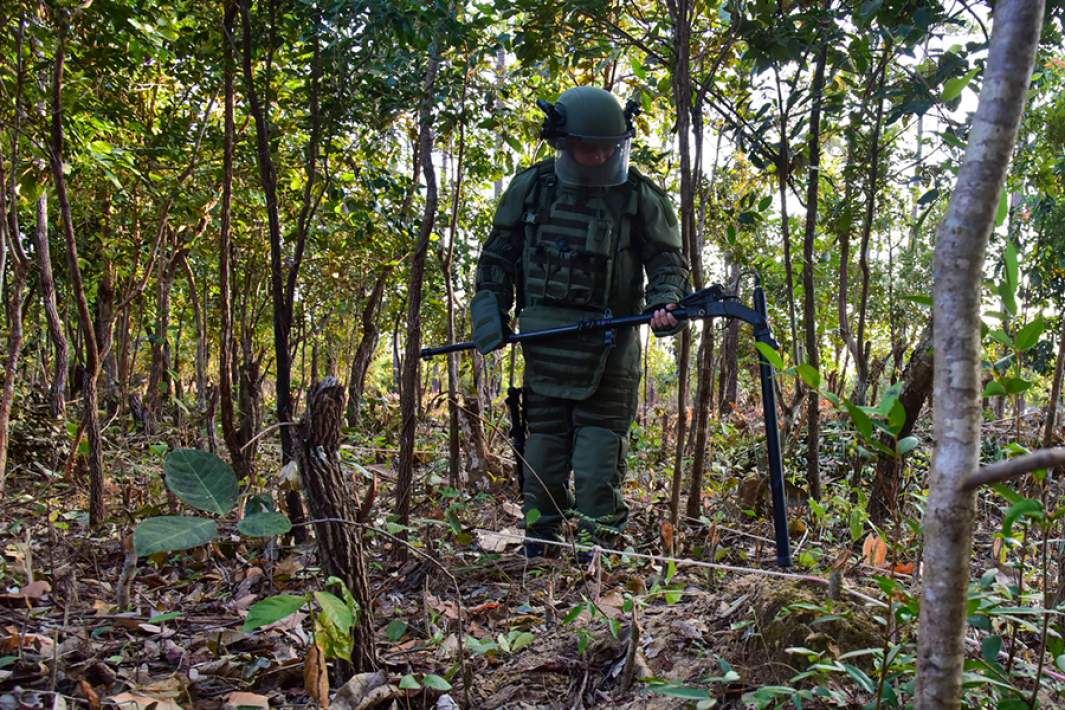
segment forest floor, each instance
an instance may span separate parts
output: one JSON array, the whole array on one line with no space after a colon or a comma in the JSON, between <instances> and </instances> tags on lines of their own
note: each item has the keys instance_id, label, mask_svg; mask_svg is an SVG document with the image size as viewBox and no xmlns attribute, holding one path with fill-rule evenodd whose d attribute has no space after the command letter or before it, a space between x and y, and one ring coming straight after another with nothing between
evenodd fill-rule
<instances>
[{"instance_id":1,"label":"forest floor","mask_svg":"<svg viewBox=\"0 0 1065 710\"><path fill-rule=\"evenodd\" d=\"M741 477L704 500L712 514L674 530L668 524L667 464L657 460L660 446L634 447L627 495L632 511L623 554L597 552L579 564L569 548L550 559L528 561L520 555L520 514L512 481L504 475L468 494L446 486L446 456L424 455L410 547L397 545L388 512L393 475L388 451L373 451L381 442L351 441L342 452L360 490L375 476L381 489L366 538L381 674L356 676L333 699L332 708L580 708L770 707L785 701L806 707L857 707L870 703L880 689L890 708L911 692L917 589L913 576L918 527L897 530L890 554L880 538L848 535L849 520L815 514L799 500L792 510L796 568L781 575L775 567L770 523L758 514L762 501L744 501ZM277 593L301 594L325 589L313 543L243 539L228 519L216 543L183 553L161 554L134 561L121 542L139 518L167 511L159 441L189 445L173 432L147 437L108 431L109 525L97 536L87 531L85 482L70 452L72 434L35 417L29 406L16 423L12 453L17 464L2 512L4 593L0 595L0 709L74 707L177 708L314 707L305 672L315 619L303 611L250 634L240 628L252 604ZM1009 662L1033 663L1031 633L1015 628ZM275 452L265 451L260 471L280 470ZM1061 700L1058 688L1043 687L1045 707ZM971 629L975 659L988 651ZM882 675L873 660L886 654L892 661ZM349 680L332 675L334 691ZM675 549L679 563L661 559ZM829 583L833 569L843 590Z\"/></svg>"}]
</instances>

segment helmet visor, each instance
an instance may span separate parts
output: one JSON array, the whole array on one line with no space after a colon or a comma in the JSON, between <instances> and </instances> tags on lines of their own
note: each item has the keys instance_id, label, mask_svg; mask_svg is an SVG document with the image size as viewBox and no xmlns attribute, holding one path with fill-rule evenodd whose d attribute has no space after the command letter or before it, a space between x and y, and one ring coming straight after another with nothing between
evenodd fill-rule
<instances>
[{"instance_id":1,"label":"helmet visor","mask_svg":"<svg viewBox=\"0 0 1065 710\"><path fill-rule=\"evenodd\" d=\"M558 177L564 184L594 187L608 187L622 184L627 180L631 135L607 138L580 138L572 136L558 139L554 144L557 151L555 163L555 170Z\"/></svg>"}]
</instances>

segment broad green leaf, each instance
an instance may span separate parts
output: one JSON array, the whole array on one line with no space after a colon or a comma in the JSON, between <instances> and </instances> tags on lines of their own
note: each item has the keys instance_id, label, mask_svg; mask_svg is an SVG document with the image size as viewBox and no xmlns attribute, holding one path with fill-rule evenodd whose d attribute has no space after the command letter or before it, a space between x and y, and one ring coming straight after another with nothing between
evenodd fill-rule
<instances>
[{"instance_id":1,"label":"broad green leaf","mask_svg":"<svg viewBox=\"0 0 1065 710\"><path fill-rule=\"evenodd\" d=\"M842 664L846 673L856 680L865 692L874 694L876 686L870 677L862 670L850 664Z\"/></svg>"},{"instance_id":2,"label":"broad green leaf","mask_svg":"<svg viewBox=\"0 0 1065 710\"><path fill-rule=\"evenodd\" d=\"M916 304L931 307L933 303L931 296L920 294L910 294L902 297Z\"/></svg>"},{"instance_id":3,"label":"broad green leaf","mask_svg":"<svg viewBox=\"0 0 1065 710\"><path fill-rule=\"evenodd\" d=\"M291 522L285 514L274 511L266 511L252 514L242 519L238 524L238 530L244 535L251 537L271 537L287 534L292 528Z\"/></svg>"},{"instance_id":4,"label":"broad green leaf","mask_svg":"<svg viewBox=\"0 0 1065 710\"><path fill-rule=\"evenodd\" d=\"M192 507L221 516L231 510L237 501L238 489L236 476L229 464L214 454L180 447L169 454L165 462L165 478L168 489Z\"/></svg>"},{"instance_id":5,"label":"broad green leaf","mask_svg":"<svg viewBox=\"0 0 1065 710\"><path fill-rule=\"evenodd\" d=\"M798 365L796 369L798 374L805 384L812 389L819 388L821 379L818 370L806 363Z\"/></svg>"},{"instance_id":6,"label":"broad green leaf","mask_svg":"<svg viewBox=\"0 0 1065 710\"><path fill-rule=\"evenodd\" d=\"M533 525L540 519L541 515L540 511L535 508L531 508L526 514L526 524L529 526Z\"/></svg>"},{"instance_id":7,"label":"broad green leaf","mask_svg":"<svg viewBox=\"0 0 1065 710\"><path fill-rule=\"evenodd\" d=\"M403 637L407 630L408 626L406 622L401 619L392 619L386 627L386 636L390 642L395 643L399 641Z\"/></svg>"},{"instance_id":8,"label":"broad green leaf","mask_svg":"<svg viewBox=\"0 0 1065 710\"><path fill-rule=\"evenodd\" d=\"M1006 389L1001 383L996 380L991 380L985 387L983 394L984 397L999 396L1006 394Z\"/></svg>"},{"instance_id":9,"label":"broad green leaf","mask_svg":"<svg viewBox=\"0 0 1065 710\"><path fill-rule=\"evenodd\" d=\"M764 211L769 208L772 203L773 197L767 195L760 200L758 206L759 211Z\"/></svg>"},{"instance_id":10,"label":"broad green leaf","mask_svg":"<svg viewBox=\"0 0 1065 710\"><path fill-rule=\"evenodd\" d=\"M1017 349L1023 352L1028 350L1037 344L1046 327L1046 323L1041 316L1021 329L1015 336L1014 341Z\"/></svg>"},{"instance_id":11,"label":"broad green leaf","mask_svg":"<svg viewBox=\"0 0 1065 710\"><path fill-rule=\"evenodd\" d=\"M533 644L535 640L535 636L529 632L519 632L511 643L512 652L517 652Z\"/></svg>"},{"instance_id":12,"label":"broad green leaf","mask_svg":"<svg viewBox=\"0 0 1065 710\"><path fill-rule=\"evenodd\" d=\"M318 591L313 594L321 609L321 616L327 619L343 633L348 633L355 621L354 615L345 602L329 592Z\"/></svg>"},{"instance_id":13,"label":"broad green leaf","mask_svg":"<svg viewBox=\"0 0 1065 710\"><path fill-rule=\"evenodd\" d=\"M694 700L704 700L712 697L708 691L704 689L690 686L670 685L660 685L649 687L653 692L666 696Z\"/></svg>"},{"instance_id":14,"label":"broad green leaf","mask_svg":"<svg viewBox=\"0 0 1065 710\"><path fill-rule=\"evenodd\" d=\"M872 441L873 435L873 423L869 416L857 406L849 401L845 401L845 406L862 438L868 441Z\"/></svg>"},{"instance_id":15,"label":"broad green leaf","mask_svg":"<svg viewBox=\"0 0 1065 710\"><path fill-rule=\"evenodd\" d=\"M906 412L904 406L896 398L890 411L887 416L887 424L892 436L897 436L902 429L906 422Z\"/></svg>"},{"instance_id":16,"label":"broad green leaf","mask_svg":"<svg viewBox=\"0 0 1065 710\"><path fill-rule=\"evenodd\" d=\"M1019 256L1017 244L1012 240L1008 240L1004 255L1004 261L1006 272L1007 281L1015 291L1019 281ZM1007 193L1004 189L1002 197L1002 204L1006 204L1007 197ZM1002 211L1001 203L998 210Z\"/></svg>"},{"instance_id":17,"label":"broad green leaf","mask_svg":"<svg viewBox=\"0 0 1065 710\"><path fill-rule=\"evenodd\" d=\"M1032 387L1033 383L1025 379L1018 377L1011 377L1004 383L1006 392L1009 395L1019 394L1027 390Z\"/></svg>"},{"instance_id":18,"label":"broad green leaf","mask_svg":"<svg viewBox=\"0 0 1065 710\"><path fill-rule=\"evenodd\" d=\"M1001 496L1008 502L1012 504L1015 504L1025 499L1018 493L1004 483L997 483L992 485L992 489Z\"/></svg>"},{"instance_id":19,"label":"broad green leaf","mask_svg":"<svg viewBox=\"0 0 1065 710\"><path fill-rule=\"evenodd\" d=\"M261 600L250 607L242 629L246 633L252 632L262 627L276 622L296 612L309 601L309 597L305 595L280 594Z\"/></svg>"},{"instance_id":20,"label":"broad green leaf","mask_svg":"<svg viewBox=\"0 0 1065 710\"><path fill-rule=\"evenodd\" d=\"M1011 505L1007 511L1003 519L1003 534L1008 537L1012 534L1012 527L1020 518L1029 517L1036 519L1042 519L1044 516L1041 501L1025 498Z\"/></svg>"},{"instance_id":21,"label":"broad green leaf","mask_svg":"<svg viewBox=\"0 0 1065 710\"><path fill-rule=\"evenodd\" d=\"M1009 204L1009 194L1007 189L1003 189L1001 193L999 203L996 209L995 220L995 226L1001 226L1006 220L1008 216ZM1012 283L1016 283L1015 279Z\"/></svg>"},{"instance_id":22,"label":"broad green leaf","mask_svg":"<svg viewBox=\"0 0 1065 710\"><path fill-rule=\"evenodd\" d=\"M452 689L452 685L444 678L438 675L430 673L423 674L422 683L425 687L440 691L447 691Z\"/></svg>"},{"instance_id":23,"label":"broad green leaf","mask_svg":"<svg viewBox=\"0 0 1065 710\"><path fill-rule=\"evenodd\" d=\"M144 556L160 552L169 552L193 548L207 543L217 535L217 525L214 520L190 516L161 516L143 520L134 531L134 548L138 556Z\"/></svg>"},{"instance_id":24,"label":"broad green leaf","mask_svg":"<svg viewBox=\"0 0 1065 710\"><path fill-rule=\"evenodd\" d=\"M919 444L919 439L914 436L907 436L897 442L896 447L896 453L901 456L903 456L913 451Z\"/></svg>"},{"instance_id":25,"label":"broad green leaf","mask_svg":"<svg viewBox=\"0 0 1065 710\"><path fill-rule=\"evenodd\" d=\"M962 92L975 76L978 72L978 69L972 69L963 76L950 79L944 82L944 86L941 97L944 102L948 102L952 101L960 96Z\"/></svg>"},{"instance_id":26,"label":"broad green leaf","mask_svg":"<svg viewBox=\"0 0 1065 710\"><path fill-rule=\"evenodd\" d=\"M179 611L172 611L150 617L147 623L154 624L159 624L179 618L184 614Z\"/></svg>"},{"instance_id":27,"label":"broad green leaf","mask_svg":"<svg viewBox=\"0 0 1065 710\"><path fill-rule=\"evenodd\" d=\"M993 635L985 638L981 644L981 655L986 662L990 663L997 663L998 654L1002 647L1002 638L998 635Z\"/></svg>"},{"instance_id":28,"label":"broad green leaf","mask_svg":"<svg viewBox=\"0 0 1065 710\"><path fill-rule=\"evenodd\" d=\"M993 329L988 331L987 336L1001 344L1009 348L1014 348L1014 340L1001 329Z\"/></svg>"},{"instance_id":29,"label":"broad green leaf","mask_svg":"<svg viewBox=\"0 0 1065 710\"><path fill-rule=\"evenodd\" d=\"M412 674L407 674L402 677L398 686L400 689L413 690L421 690L421 684L416 680Z\"/></svg>"},{"instance_id":30,"label":"broad green leaf","mask_svg":"<svg viewBox=\"0 0 1065 710\"><path fill-rule=\"evenodd\" d=\"M756 348L770 365L777 370L781 370L785 369L785 364L782 358L775 348L768 344L763 342L756 342L755 345Z\"/></svg>"}]
</instances>

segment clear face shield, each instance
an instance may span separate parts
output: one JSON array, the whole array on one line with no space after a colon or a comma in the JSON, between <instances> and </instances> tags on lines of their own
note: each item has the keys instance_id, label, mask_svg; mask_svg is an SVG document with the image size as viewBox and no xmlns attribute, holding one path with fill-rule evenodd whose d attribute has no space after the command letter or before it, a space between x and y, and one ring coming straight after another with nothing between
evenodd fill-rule
<instances>
[{"instance_id":1,"label":"clear face shield","mask_svg":"<svg viewBox=\"0 0 1065 710\"><path fill-rule=\"evenodd\" d=\"M556 149L555 171L560 181L568 185L591 187L609 187L623 184L627 181L629 158L632 136L626 135L609 138L583 138L570 136L556 139L551 143Z\"/></svg>"}]
</instances>

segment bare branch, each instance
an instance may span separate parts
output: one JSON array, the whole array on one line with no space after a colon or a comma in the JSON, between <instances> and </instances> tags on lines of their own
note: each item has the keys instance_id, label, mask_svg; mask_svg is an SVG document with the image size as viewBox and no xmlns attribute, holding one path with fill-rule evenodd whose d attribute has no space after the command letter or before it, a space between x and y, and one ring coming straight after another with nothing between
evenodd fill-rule
<instances>
[{"instance_id":1,"label":"bare branch","mask_svg":"<svg viewBox=\"0 0 1065 710\"><path fill-rule=\"evenodd\" d=\"M982 467L975 473L964 480L961 490L965 492L972 491L983 485L996 483L1012 479L1039 469L1050 468L1065 466L1065 447L1054 447L1056 448L1041 449L1025 455L1001 461Z\"/></svg>"}]
</instances>

